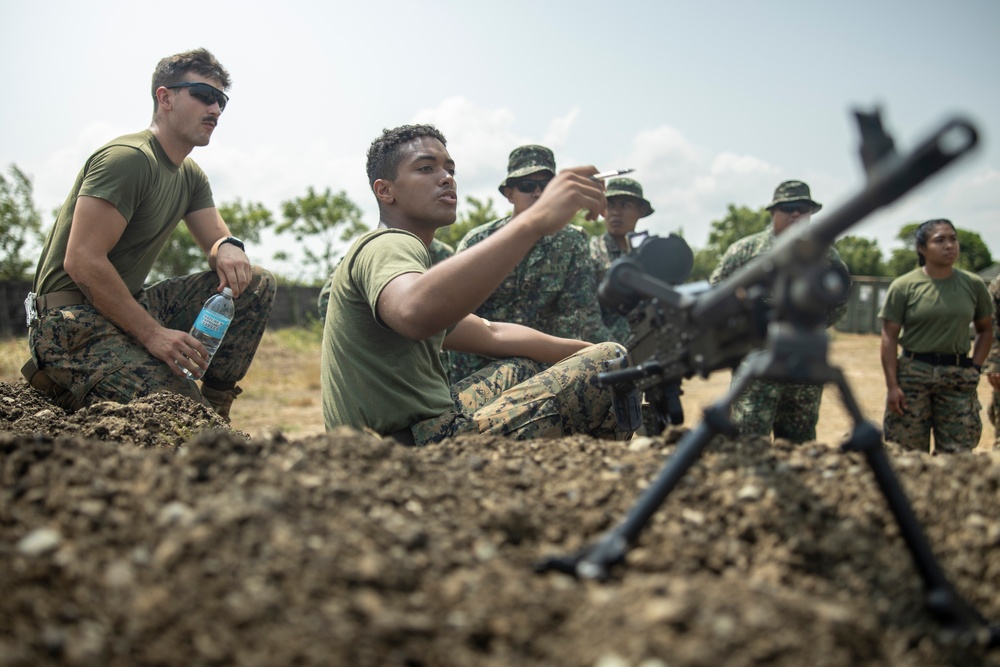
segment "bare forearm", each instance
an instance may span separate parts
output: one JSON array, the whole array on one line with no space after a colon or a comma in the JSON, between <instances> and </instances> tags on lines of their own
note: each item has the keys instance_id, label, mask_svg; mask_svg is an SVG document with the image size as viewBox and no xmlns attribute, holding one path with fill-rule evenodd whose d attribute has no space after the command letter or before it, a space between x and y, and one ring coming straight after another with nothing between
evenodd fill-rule
<instances>
[{"instance_id":1,"label":"bare forearm","mask_svg":"<svg viewBox=\"0 0 1000 667\"><path fill-rule=\"evenodd\" d=\"M474 316L469 316L463 320L445 340L445 347L452 350L471 353L492 358L524 357L544 363L553 364L590 345L585 341L555 337L521 325L510 323L493 323Z\"/></svg>"},{"instance_id":2,"label":"bare forearm","mask_svg":"<svg viewBox=\"0 0 1000 667\"><path fill-rule=\"evenodd\" d=\"M897 344L895 339L890 340L884 334L881 339L880 350L880 355L887 388L892 389L898 386L897 373Z\"/></svg>"},{"instance_id":3,"label":"bare forearm","mask_svg":"<svg viewBox=\"0 0 1000 667\"><path fill-rule=\"evenodd\" d=\"M978 333L974 341L972 356L973 363L982 366L985 362L989 354L993 342L991 329L987 329Z\"/></svg>"}]
</instances>

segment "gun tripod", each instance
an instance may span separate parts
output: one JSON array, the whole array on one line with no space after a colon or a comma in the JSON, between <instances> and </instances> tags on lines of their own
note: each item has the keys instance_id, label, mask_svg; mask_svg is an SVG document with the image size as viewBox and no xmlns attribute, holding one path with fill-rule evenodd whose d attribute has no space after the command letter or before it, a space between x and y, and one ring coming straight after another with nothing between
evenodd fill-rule
<instances>
[{"instance_id":1,"label":"gun tripod","mask_svg":"<svg viewBox=\"0 0 1000 667\"><path fill-rule=\"evenodd\" d=\"M863 454L893 515L925 586L926 607L939 622L965 640L990 647L1000 646L1000 628L988 625L984 618L955 591L940 567L885 452L879 430L864 418L841 370L827 363L829 339L823 328L800 328L781 321L769 326L766 351L748 361L747 372L739 376L725 396L705 410L703 420L680 440L675 454L667 461L654 481L640 497L623 521L592 545L571 556L551 558L537 565L539 571L554 570L585 578L605 580L612 566L622 562L648 521L717 434L736 435L729 417L731 404L753 379L835 385L853 422L851 436L841 447L842 451L857 451Z\"/></svg>"}]
</instances>

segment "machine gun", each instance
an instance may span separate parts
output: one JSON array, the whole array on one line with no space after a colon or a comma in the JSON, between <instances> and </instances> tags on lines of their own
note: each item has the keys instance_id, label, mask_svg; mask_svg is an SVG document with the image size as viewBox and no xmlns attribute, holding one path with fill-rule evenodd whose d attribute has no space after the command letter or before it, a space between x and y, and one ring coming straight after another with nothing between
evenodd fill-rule
<instances>
[{"instance_id":1,"label":"machine gun","mask_svg":"<svg viewBox=\"0 0 1000 667\"><path fill-rule=\"evenodd\" d=\"M667 407L656 403L656 391L697 373L705 378L715 370L734 366L750 351L760 349L723 397L705 410L702 422L680 439L676 450L621 523L574 555L551 558L537 565L539 571L553 570L604 581L613 565L621 563L645 525L717 433L736 435L729 414L731 404L753 378L782 382L833 383L853 421L853 430L841 450L862 452L895 519L924 584L926 606L935 618L965 640L991 647L1000 646L1000 627L990 624L957 593L941 569L886 454L878 428L864 418L841 370L828 364L827 309L845 298L850 281L823 260L837 236L878 208L888 205L977 146L978 134L971 122L958 118L948 121L908 155L898 154L877 109L870 113L855 111L861 137L860 153L868 180L862 191L819 221L788 230L768 250L714 288L699 294L685 294L645 269L635 257L625 256L614 262L601 286L602 300L628 311L633 334L628 344L628 368L603 375L603 381L620 389L630 383L653 397L650 405L659 412Z\"/></svg>"}]
</instances>

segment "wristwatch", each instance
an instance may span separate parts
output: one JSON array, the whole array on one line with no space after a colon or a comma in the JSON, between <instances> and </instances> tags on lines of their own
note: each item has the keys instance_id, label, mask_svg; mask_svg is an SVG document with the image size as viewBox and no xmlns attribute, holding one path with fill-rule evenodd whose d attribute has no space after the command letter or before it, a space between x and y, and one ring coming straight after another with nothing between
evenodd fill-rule
<instances>
[{"instance_id":1,"label":"wristwatch","mask_svg":"<svg viewBox=\"0 0 1000 667\"><path fill-rule=\"evenodd\" d=\"M236 246L241 250L245 251L245 246L242 240L236 237L232 236L227 236L218 242L217 248L224 244L232 244Z\"/></svg>"}]
</instances>

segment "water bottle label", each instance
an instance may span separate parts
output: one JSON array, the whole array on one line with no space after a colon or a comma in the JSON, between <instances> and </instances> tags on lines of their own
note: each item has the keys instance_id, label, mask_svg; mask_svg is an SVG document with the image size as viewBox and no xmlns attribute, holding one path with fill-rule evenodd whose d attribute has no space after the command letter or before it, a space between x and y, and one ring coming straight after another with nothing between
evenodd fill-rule
<instances>
[{"instance_id":1,"label":"water bottle label","mask_svg":"<svg viewBox=\"0 0 1000 667\"><path fill-rule=\"evenodd\" d=\"M231 322L231 318L228 318L221 314L209 311L202 310L194 323L194 328L212 337L221 339L226 332Z\"/></svg>"}]
</instances>

